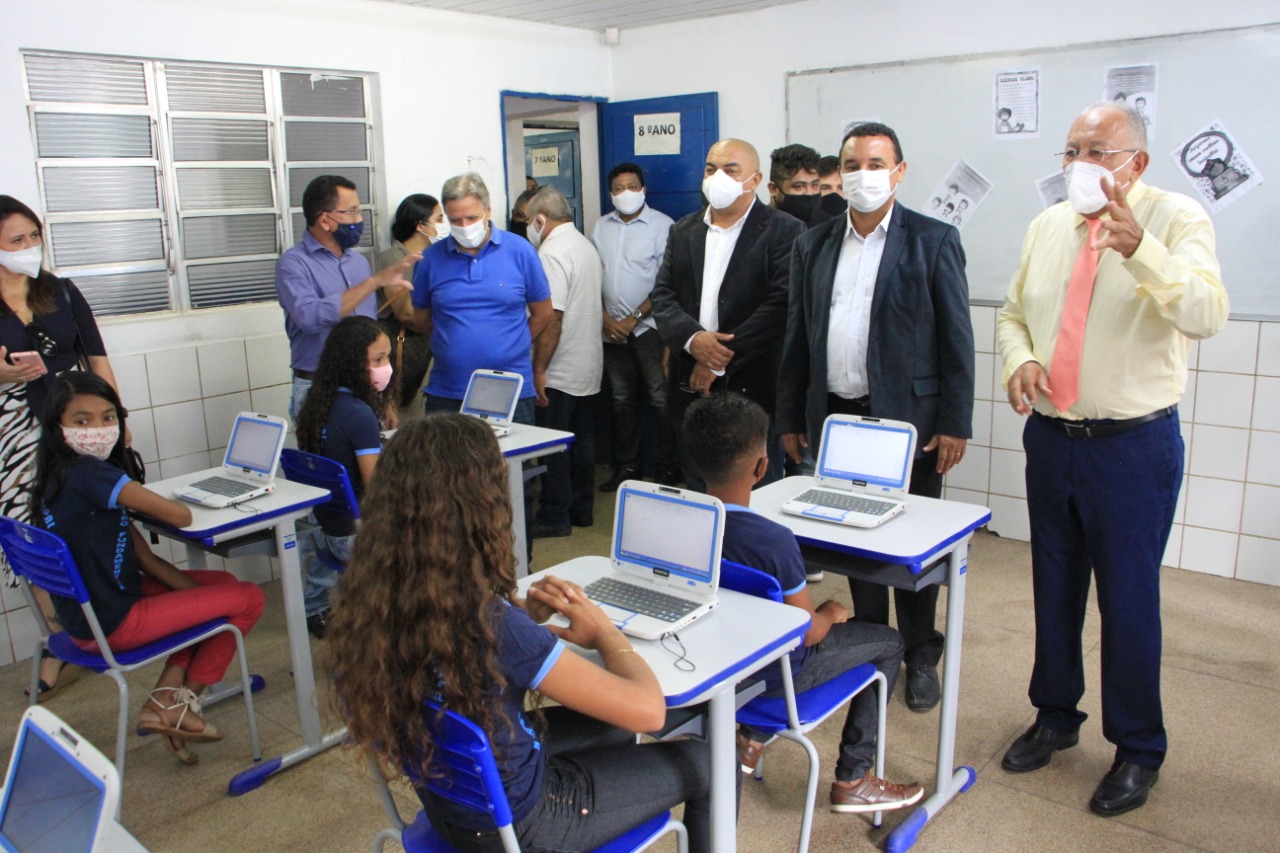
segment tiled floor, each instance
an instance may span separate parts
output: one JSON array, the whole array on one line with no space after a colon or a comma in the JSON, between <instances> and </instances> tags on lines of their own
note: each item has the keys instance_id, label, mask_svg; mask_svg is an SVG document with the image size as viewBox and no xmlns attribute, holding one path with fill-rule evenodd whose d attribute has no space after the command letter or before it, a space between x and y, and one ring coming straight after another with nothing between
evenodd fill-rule
<instances>
[{"instance_id":1,"label":"tiled floor","mask_svg":"<svg viewBox=\"0 0 1280 853\"><path fill-rule=\"evenodd\" d=\"M915 849L923 851L1278 850L1276 808L1280 795L1280 619L1280 589L1171 569L1164 572L1164 701L1172 751L1147 807L1108 821L1088 813L1087 798L1112 759L1099 729L1097 612L1091 612L1084 637L1092 676L1083 708L1091 714L1078 747L1058 754L1047 769L1017 777L999 769L1001 753L1033 717L1025 695L1033 642L1028 545L979 532L970 557L957 759L976 768L979 780L924 830ZM196 767L179 766L156 740L130 737L122 820L152 851L365 851L385 819L362 767L338 748L267 782L260 790L236 799L226 795L226 780L250 763L241 702L230 701L208 713L228 738L222 743L195 747L202 759ZM800 749L783 743L769 749L766 780L745 783L739 828L740 851L794 851L805 770ZM252 668L266 677L269 687L258 697L258 716L266 755L277 754L297 744L297 724L278 583L267 584L268 612L248 641ZM824 764L811 850L874 850L906 812L890 813L885 829L873 830L859 817L831 815L823 808L840 726L833 720L815 733ZM888 776L929 782L936 748L937 713L912 714L898 695L891 700L888 727ZM114 749L115 692L106 679L85 676L49 705L109 755ZM596 526L565 539L538 541L534 568L606 549L612 501L597 502ZM0 740L5 762L24 701L21 690L31 671L26 663L0 669ZM848 599L847 586L829 575L813 595ZM132 680L134 713L154 672ZM407 793L400 799L407 810L417 801ZM317 673L325 671L317 642Z\"/></svg>"}]
</instances>

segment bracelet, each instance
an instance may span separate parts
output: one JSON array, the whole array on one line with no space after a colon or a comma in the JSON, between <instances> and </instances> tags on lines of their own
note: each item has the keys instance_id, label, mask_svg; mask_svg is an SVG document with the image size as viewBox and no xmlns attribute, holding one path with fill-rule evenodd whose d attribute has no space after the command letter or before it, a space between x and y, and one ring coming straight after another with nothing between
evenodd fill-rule
<instances>
[{"instance_id":1,"label":"bracelet","mask_svg":"<svg viewBox=\"0 0 1280 853\"><path fill-rule=\"evenodd\" d=\"M639 654L634 648L628 647L611 652L603 658L602 662L606 667L610 659L616 656L624 654Z\"/></svg>"}]
</instances>

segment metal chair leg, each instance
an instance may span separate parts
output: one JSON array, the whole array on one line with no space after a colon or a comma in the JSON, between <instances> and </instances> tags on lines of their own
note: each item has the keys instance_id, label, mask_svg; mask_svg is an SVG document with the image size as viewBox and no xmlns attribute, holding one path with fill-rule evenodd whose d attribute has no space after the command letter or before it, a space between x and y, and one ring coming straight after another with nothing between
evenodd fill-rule
<instances>
[{"instance_id":1,"label":"metal chair leg","mask_svg":"<svg viewBox=\"0 0 1280 853\"><path fill-rule=\"evenodd\" d=\"M242 631L234 626L230 626L231 630L235 637L241 673L241 686L246 708L253 761L260 761L262 757L256 715L252 693L252 678L249 668Z\"/></svg>"}]
</instances>

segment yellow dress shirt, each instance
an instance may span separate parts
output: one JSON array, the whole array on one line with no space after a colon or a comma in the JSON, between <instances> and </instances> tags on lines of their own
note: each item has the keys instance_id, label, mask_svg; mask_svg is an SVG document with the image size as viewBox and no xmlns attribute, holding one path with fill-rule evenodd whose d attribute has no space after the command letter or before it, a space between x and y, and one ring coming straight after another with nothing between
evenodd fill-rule
<instances>
[{"instance_id":1,"label":"yellow dress shirt","mask_svg":"<svg viewBox=\"0 0 1280 853\"><path fill-rule=\"evenodd\" d=\"M1132 418L1176 404L1184 392L1190 343L1217 334L1228 319L1228 298L1220 277L1212 223L1204 209L1188 196L1166 192L1136 181L1126 198L1144 234L1137 249L1128 260L1110 248L1101 251L1084 334L1078 400L1062 413L1042 393L1034 407L1043 415L1073 419ZM1019 366L1034 359L1046 369L1049 387L1053 387L1052 359L1072 267L1088 233L1085 219L1064 202L1045 210L1031 224L997 324L998 345L1004 361L1003 386Z\"/></svg>"}]
</instances>

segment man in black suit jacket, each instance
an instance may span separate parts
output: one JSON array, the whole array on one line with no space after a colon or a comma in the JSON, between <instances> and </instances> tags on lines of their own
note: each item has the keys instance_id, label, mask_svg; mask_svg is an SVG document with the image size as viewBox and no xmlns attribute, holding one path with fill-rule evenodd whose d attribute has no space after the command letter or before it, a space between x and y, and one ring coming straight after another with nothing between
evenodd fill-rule
<instances>
[{"instance_id":1,"label":"man in black suit jacket","mask_svg":"<svg viewBox=\"0 0 1280 853\"><path fill-rule=\"evenodd\" d=\"M785 451L799 463L802 448L817 447L825 417L832 413L856 414L912 422L920 439L910 482L910 493L939 498L944 474L962 459L972 431L975 360L963 250L957 229L894 203L894 194L907 169L895 131L879 123L864 123L848 131L841 148L841 172L850 208L848 216L817 226L797 240L791 262L789 311L777 395L777 425ZM894 599L898 625L907 646L907 704L914 710L930 710L941 698L936 669L943 647L943 636L935 629L937 585L914 594L898 590ZM857 618L880 623L888 622L888 588L850 579Z\"/></svg>"},{"instance_id":2,"label":"man in black suit jacket","mask_svg":"<svg viewBox=\"0 0 1280 853\"><path fill-rule=\"evenodd\" d=\"M697 397L724 390L738 391L772 413L778 378L778 362L786 320L790 247L804 226L793 217L758 202L755 193L761 181L758 152L747 142L727 138L714 144L708 152L702 191L710 203L706 209L686 216L673 224L651 298L658 331L670 351L668 409L676 434L686 481L694 489L703 484L684 457L682 422L685 410ZM781 475L781 454L775 451L769 470L773 480Z\"/></svg>"}]
</instances>

